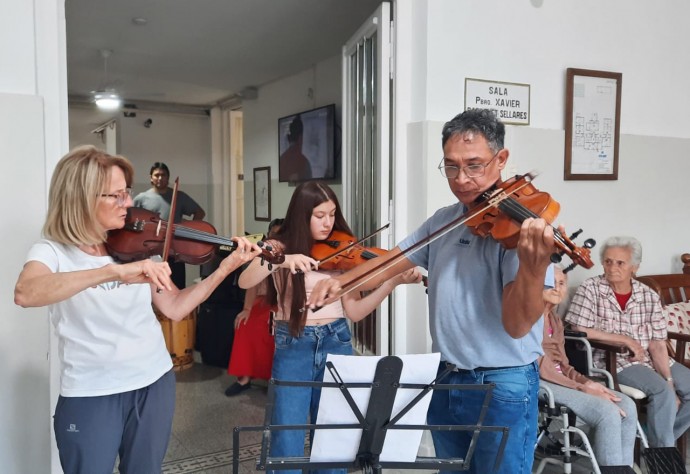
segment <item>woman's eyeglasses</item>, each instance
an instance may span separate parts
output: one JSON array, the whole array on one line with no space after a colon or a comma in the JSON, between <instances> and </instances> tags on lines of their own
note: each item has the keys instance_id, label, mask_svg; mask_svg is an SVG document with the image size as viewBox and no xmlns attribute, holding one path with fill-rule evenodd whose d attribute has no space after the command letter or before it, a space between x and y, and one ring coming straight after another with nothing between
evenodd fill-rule
<instances>
[{"instance_id":1,"label":"woman's eyeglasses","mask_svg":"<svg viewBox=\"0 0 690 474\"><path fill-rule=\"evenodd\" d=\"M132 197L132 188L126 188L125 190L117 193L104 194L100 194L101 197L106 197L115 198L117 205L121 207L125 205L128 199Z\"/></svg>"}]
</instances>

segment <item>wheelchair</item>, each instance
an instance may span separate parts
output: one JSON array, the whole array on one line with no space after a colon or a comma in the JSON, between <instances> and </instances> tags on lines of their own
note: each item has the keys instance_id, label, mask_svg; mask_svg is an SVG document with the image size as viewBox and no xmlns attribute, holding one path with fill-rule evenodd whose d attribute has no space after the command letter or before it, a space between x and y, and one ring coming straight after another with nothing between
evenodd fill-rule
<instances>
[{"instance_id":1,"label":"wheelchair","mask_svg":"<svg viewBox=\"0 0 690 474\"><path fill-rule=\"evenodd\" d=\"M635 474L634 470L627 466L599 466L586 432L577 426L577 414L563 405L556 404L552 390L545 383L540 383L539 394L539 432L535 449L536 459L541 459L534 473L542 474L548 465L559 466L561 473L570 474L574 472L574 463L578 458L587 457L591 471L596 474ZM614 381L612 375L606 371L593 366L591 356L591 346L584 333L570 331L566 331L566 340L568 344L575 341L584 347L584 359L577 361L577 365L570 361L580 372L596 379L601 379L609 389L614 387ZM642 443L646 446L646 439L638 422L638 435L643 437Z\"/></svg>"}]
</instances>

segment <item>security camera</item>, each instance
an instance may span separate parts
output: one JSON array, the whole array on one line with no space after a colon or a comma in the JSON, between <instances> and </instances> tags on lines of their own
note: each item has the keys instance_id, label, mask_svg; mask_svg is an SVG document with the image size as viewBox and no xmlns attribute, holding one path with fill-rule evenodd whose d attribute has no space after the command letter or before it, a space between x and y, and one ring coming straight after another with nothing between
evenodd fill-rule
<instances>
[{"instance_id":1,"label":"security camera","mask_svg":"<svg viewBox=\"0 0 690 474\"><path fill-rule=\"evenodd\" d=\"M143 123L144 127L149 128L150 128L153 122L152 119L149 118Z\"/></svg>"}]
</instances>

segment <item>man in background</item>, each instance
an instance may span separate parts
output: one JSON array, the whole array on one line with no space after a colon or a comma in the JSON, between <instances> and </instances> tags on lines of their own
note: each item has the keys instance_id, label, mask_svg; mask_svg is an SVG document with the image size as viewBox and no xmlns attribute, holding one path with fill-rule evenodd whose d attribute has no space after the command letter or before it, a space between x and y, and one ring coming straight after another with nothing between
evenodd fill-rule
<instances>
[{"instance_id":1,"label":"man in background","mask_svg":"<svg viewBox=\"0 0 690 474\"><path fill-rule=\"evenodd\" d=\"M168 186L170 174L169 169L165 163L155 162L150 169L150 179L152 188L137 195L133 200L134 206L158 213L162 220L169 221L173 190ZM184 216L188 216L193 220L202 220L205 216L205 212L193 198L178 189L177 196L175 214L173 222L178 224ZM171 279L176 286L181 289L185 288L186 282L185 264L181 262L176 262L171 259L169 263L172 271Z\"/></svg>"}]
</instances>

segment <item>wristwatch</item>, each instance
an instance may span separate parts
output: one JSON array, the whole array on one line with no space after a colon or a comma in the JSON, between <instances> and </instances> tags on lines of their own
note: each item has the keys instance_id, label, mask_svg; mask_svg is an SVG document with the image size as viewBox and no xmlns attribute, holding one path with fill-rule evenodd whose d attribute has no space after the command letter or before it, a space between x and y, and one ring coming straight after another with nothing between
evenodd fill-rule
<instances>
[{"instance_id":1,"label":"wristwatch","mask_svg":"<svg viewBox=\"0 0 690 474\"><path fill-rule=\"evenodd\" d=\"M674 379L671 377L667 377L664 379L668 382L673 382Z\"/></svg>"}]
</instances>

